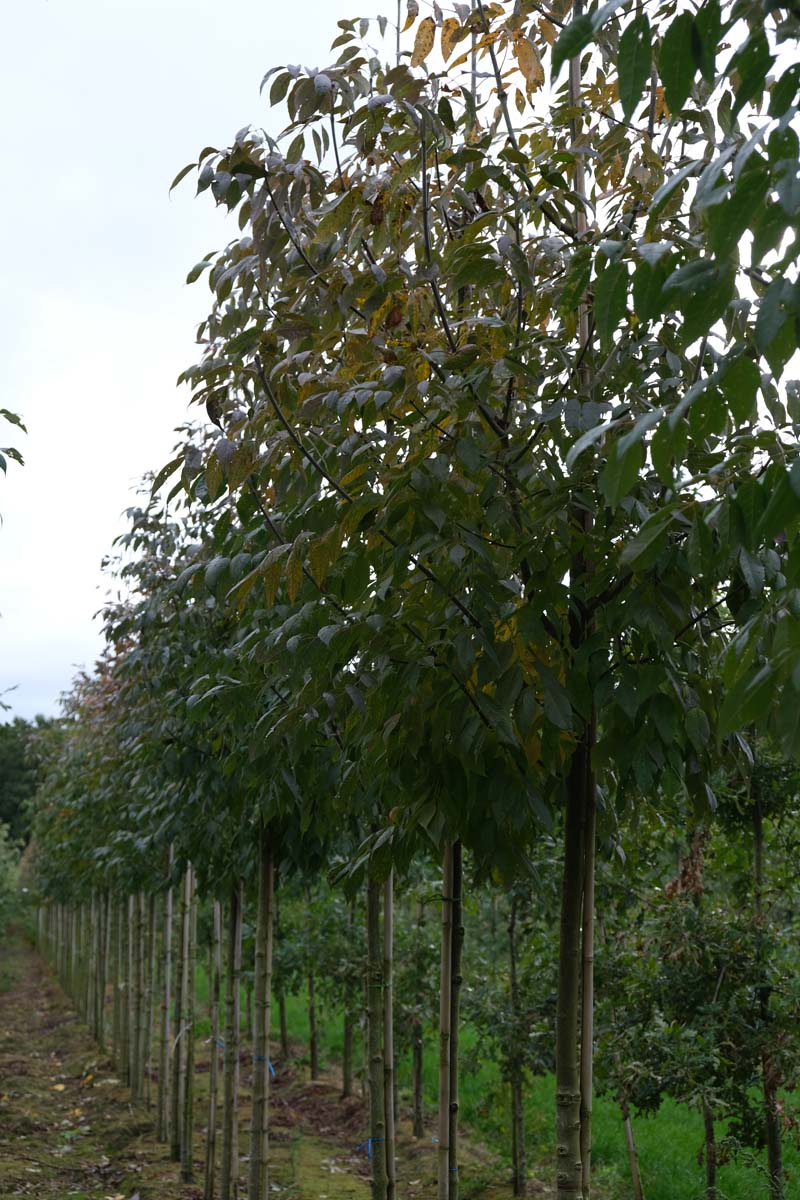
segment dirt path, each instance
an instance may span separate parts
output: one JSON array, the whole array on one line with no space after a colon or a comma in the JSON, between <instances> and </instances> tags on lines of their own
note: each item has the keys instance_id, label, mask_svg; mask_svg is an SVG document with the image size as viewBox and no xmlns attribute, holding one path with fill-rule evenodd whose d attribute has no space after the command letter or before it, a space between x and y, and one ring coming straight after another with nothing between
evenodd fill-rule
<instances>
[{"instance_id":1,"label":"dirt path","mask_svg":"<svg viewBox=\"0 0 800 1200\"><path fill-rule=\"evenodd\" d=\"M20 942L2 948L11 986L0 994L0 1200L21 1196L52 1200L202 1200L199 1184L180 1184L168 1148L154 1141L152 1111L132 1106L109 1058L99 1051L46 966L34 951ZM301 1081L291 1067L280 1069L272 1091L272 1193L287 1200L368 1200L368 1160L356 1149L363 1136L365 1114L360 1100L341 1102L332 1079L314 1085ZM424 1200L435 1195L435 1146L431 1140L416 1141L402 1128L398 1144L399 1192L410 1200ZM491 1187L487 1177L498 1173L480 1149L465 1147L464 1197L506 1197L509 1190ZM207 1047L197 1042L195 1178L202 1181L206 1107ZM246 1152L249 1095L244 1087L240 1147ZM241 1159L241 1178L246 1179L247 1162ZM243 1056L243 1074L247 1083L247 1059Z\"/></svg>"}]
</instances>

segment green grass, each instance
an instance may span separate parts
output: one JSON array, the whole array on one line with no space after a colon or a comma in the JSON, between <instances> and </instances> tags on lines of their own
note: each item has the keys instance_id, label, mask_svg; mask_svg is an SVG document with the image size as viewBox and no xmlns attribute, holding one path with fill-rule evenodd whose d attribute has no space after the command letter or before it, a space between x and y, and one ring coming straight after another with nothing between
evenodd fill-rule
<instances>
[{"instance_id":1,"label":"green grass","mask_svg":"<svg viewBox=\"0 0 800 1200\"><path fill-rule=\"evenodd\" d=\"M667 1100L655 1116L634 1119L634 1130L647 1200L704 1200L704 1169L698 1159L704 1141L701 1114ZM496 1063L483 1056L476 1031L468 1025L462 1027L460 1043L460 1107L464 1126L504 1158L510 1158L510 1107L508 1091ZM622 1121L617 1104L606 1098L595 1098L593 1117L593 1170L597 1200L629 1200L632 1195ZM543 1180L553 1177L554 1082L551 1075L530 1080L526 1089L526 1134L529 1171ZM719 1200L756 1200L767 1195L764 1155L748 1155L721 1165L718 1171ZM322 1069L335 1067L341 1062L343 1035L341 1012L318 999L316 1016ZM302 993L287 997L287 1027L297 1063L308 1065L308 1020L306 995ZM424 1067L424 1096L431 1132L437 1100L436 1056L433 1037L429 1035ZM784 1165L788 1174L784 1200L800 1200L800 1153L787 1136L784 1142ZM210 1024L205 1014L209 985L204 969L198 966L198 1032L207 1036ZM409 1053L397 1061L401 1104L411 1106L411 1070ZM355 1034L354 1071L357 1075L364 1058L359 1033ZM273 1053L277 1042L278 1009L273 1003ZM244 1029L245 988L241 996Z\"/></svg>"},{"instance_id":2,"label":"green grass","mask_svg":"<svg viewBox=\"0 0 800 1200\"><path fill-rule=\"evenodd\" d=\"M701 1115L667 1100L655 1116L634 1119L634 1130L647 1200L704 1200L704 1169L698 1159L704 1141ZM465 1025L461 1034L460 1105L465 1127L507 1159L510 1155L510 1106L508 1092L495 1062L483 1057L475 1029ZM593 1170L597 1200L629 1200L632 1195L622 1121L617 1104L606 1098L595 1098L593 1118ZM526 1130L529 1171L547 1181L553 1174L554 1081L551 1075L529 1081L526 1091ZM718 1169L719 1200L757 1200L768 1195L763 1154L729 1162ZM317 1003L317 1021L322 1061L329 1066L341 1061L342 1025L340 1012ZM287 997L287 1020L290 1039L298 1048L307 1046L308 1026L305 995ZM433 1038L429 1036L425 1061L425 1101L432 1130L437 1096L436 1057ZM784 1146L784 1165L789 1174L785 1191L785 1200L800 1200L800 1155L787 1136ZM397 1063L401 1102L410 1105L411 1071L408 1053ZM360 1039L356 1037L355 1070L361 1065Z\"/></svg>"}]
</instances>

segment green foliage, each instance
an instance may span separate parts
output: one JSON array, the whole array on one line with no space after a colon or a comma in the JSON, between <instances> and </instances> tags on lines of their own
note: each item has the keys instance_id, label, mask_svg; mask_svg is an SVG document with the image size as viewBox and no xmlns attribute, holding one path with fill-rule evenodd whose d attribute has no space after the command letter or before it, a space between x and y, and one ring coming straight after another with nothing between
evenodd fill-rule
<instances>
[{"instance_id":1,"label":"green foliage","mask_svg":"<svg viewBox=\"0 0 800 1200\"><path fill-rule=\"evenodd\" d=\"M9 922L16 914L19 908L20 897L19 892L19 850L12 838L8 826L0 822L0 933L4 932Z\"/></svg>"}]
</instances>

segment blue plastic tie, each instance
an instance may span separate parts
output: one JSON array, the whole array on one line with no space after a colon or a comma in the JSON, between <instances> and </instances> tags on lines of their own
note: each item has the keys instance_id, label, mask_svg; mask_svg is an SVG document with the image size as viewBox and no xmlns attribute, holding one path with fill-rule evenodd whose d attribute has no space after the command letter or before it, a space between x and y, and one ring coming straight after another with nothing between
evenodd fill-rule
<instances>
[{"instance_id":1,"label":"blue plastic tie","mask_svg":"<svg viewBox=\"0 0 800 1200\"><path fill-rule=\"evenodd\" d=\"M271 1059L267 1058L266 1059L260 1056L253 1055L253 1061L262 1063L266 1062L268 1064L270 1075L274 1078L276 1075L276 1071Z\"/></svg>"},{"instance_id":2,"label":"blue plastic tie","mask_svg":"<svg viewBox=\"0 0 800 1200\"><path fill-rule=\"evenodd\" d=\"M360 1152L365 1147L367 1148L368 1158L371 1162L372 1156L372 1143L383 1142L384 1138L376 1138L370 1137L356 1147L356 1153Z\"/></svg>"}]
</instances>

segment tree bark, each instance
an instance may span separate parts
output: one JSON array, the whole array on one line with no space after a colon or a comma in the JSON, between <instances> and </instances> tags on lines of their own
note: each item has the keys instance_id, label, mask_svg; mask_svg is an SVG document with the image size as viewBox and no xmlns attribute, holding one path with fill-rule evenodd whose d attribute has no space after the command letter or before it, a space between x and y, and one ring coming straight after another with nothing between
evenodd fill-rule
<instances>
[{"instance_id":1,"label":"tree bark","mask_svg":"<svg viewBox=\"0 0 800 1200\"><path fill-rule=\"evenodd\" d=\"M384 1099L387 1187L386 1192L387 1200L395 1200L396 1186L395 1109L394 1087L395 1083L393 991L394 917L394 874L391 870L384 886L383 964L384 1038Z\"/></svg>"},{"instance_id":2,"label":"tree bark","mask_svg":"<svg viewBox=\"0 0 800 1200\"><path fill-rule=\"evenodd\" d=\"M219 1065L221 975L221 907L219 901L213 900L213 924L210 983L211 1025L211 1051L209 1085L208 1124L206 1146L206 1159L204 1193L204 1200L213 1200L215 1185L217 1117Z\"/></svg>"},{"instance_id":3,"label":"tree bark","mask_svg":"<svg viewBox=\"0 0 800 1200\"><path fill-rule=\"evenodd\" d=\"M371 1165L371 1200L387 1200L386 1135L384 1092L383 1033L382 1027L383 1013L382 993L383 989L382 955L380 921L381 891L379 883L370 877L367 887L367 935L368 1043L369 1097L370 1123L368 1149Z\"/></svg>"},{"instance_id":4,"label":"tree bark","mask_svg":"<svg viewBox=\"0 0 800 1200\"><path fill-rule=\"evenodd\" d=\"M193 1123L194 1101L194 1051L196 948L196 927L197 909L195 901L195 878L192 864L187 864L185 888L187 915L185 997L184 1067L183 1078L181 1152L181 1182L191 1182L193 1178Z\"/></svg>"},{"instance_id":5,"label":"tree bark","mask_svg":"<svg viewBox=\"0 0 800 1200\"><path fill-rule=\"evenodd\" d=\"M420 1138L424 1136L423 1089L424 1084L423 1073L423 1025L422 1014L425 1001L424 984L424 957L423 934L425 922L425 910L424 901L419 899L417 909L417 926L416 949L417 950L415 1011L413 1020L412 1047L413 1137Z\"/></svg>"},{"instance_id":6,"label":"tree bark","mask_svg":"<svg viewBox=\"0 0 800 1200\"><path fill-rule=\"evenodd\" d=\"M171 1159L176 1162L181 1162L181 1141L183 1126L183 1084L185 1076L184 1064L185 1060L184 1015L186 996L188 956L188 913L186 899L186 881L184 876L180 894L180 913L175 998L175 1034L173 1040L173 1057L171 1111Z\"/></svg>"},{"instance_id":7,"label":"tree bark","mask_svg":"<svg viewBox=\"0 0 800 1200\"><path fill-rule=\"evenodd\" d=\"M782 1156L781 1120L777 1094L779 1076L772 1059L771 1049L767 1042L767 1032L770 1022L770 986L765 980L759 987L759 1007L764 1040L761 1056L766 1150L767 1148L769 1200L784 1200L784 1178ZM763 900L764 882L764 841L762 804L758 791L754 789L752 813L753 821L754 868L754 894L760 975L763 981L766 974L763 949L765 916Z\"/></svg>"},{"instance_id":8,"label":"tree bark","mask_svg":"<svg viewBox=\"0 0 800 1200\"><path fill-rule=\"evenodd\" d=\"M449 1200L450 1188L450 1150L449 1143L450 1121L450 1064L452 952L453 884L453 844L449 843L445 846L443 857L442 912L440 974L439 1056L438 1117L438 1200Z\"/></svg>"},{"instance_id":9,"label":"tree bark","mask_svg":"<svg viewBox=\"0 0 800 1200\"><path fill-rule=\"evenodd\" d=\"M145 993L145 1034L144 1075L145 1101L149 1110L152 1106L152 1079L153 1071L152 1056L155 990L157 974L157 962L156 953L157 949L156 896L153 892L148 898L148 964Z\"/></svg>"},{"instance_id":10,"label":"tree bark","mask_svg":"<svg viewBox=\"0 0 800 1200\"><path fill-rule=\"evenodd\" d=\"M269 1095L270 1083L269 1060L273 933L274 863L271 837L263 823L259 835L258 900L254 982L255 1006L255 1029L253 1067L253 1093L248 1200L269 1200Z\"/></svg>"},{"instance_id":11,"label":"tree bark","mask_svg":"<svg viewBox=\"0 0 800 1200\"><path fill-rule=\"evenodd\" d=\"M144 1045L145 1023L144 1017L145 1011L144 997L145 987L145 948L144 944L145 916L145 907L144 894L140 890L134 898L135 921L134 926L134 969L135 973L134 990L134 1006L135 1022L134 1049L131 1066L131 1096L135 1102L141 1101L143 1093L144 1064L145 1052Z\"/></svg>"},{"instance_id":12,"label":"tree bark","mask_svg":"<svg viewBox=\"0 0 800 1200\"><path fill-rule=\"evenodd\" d=\"M464 936L462 895L463 880L462 863L462 848L460 840L453 842L453 872L451 950L450 1042L449 1151L449 1200L458 1200L459 1190L458 1153L459 1073L459 1032L460 998L462 982L461 967Z\"/></svg>"},{"instance_id":13,"label":"tree bark","mask_svg":"<svg viewBox=\"0 0 800 1200\"><path fill-rule=\"evenodd\" d=\"M170 1016L172 969L172 936L173 894L171 886L165 894L164 903L161 952L162 956L161 976L162 986L159 1071L157 1109L157 1137L159 1142L166 1143L170 1136L169 1123L170 1101ZM173 860L173 850L170 846L170 868Z\"/></svg>"},{"instance_id":14,"label":"tree bark","mask_svg":"<svg viewBox=\"0 0 800 1200\"><path fill-rule=\"evenodd\" d=\"M581 975L581 930L583 879L583 837L585 785L588 768L588 740L585 736L574 752L567 783L567 799L564 839L564 863L562 884L556 1033L556 1179L558 1200L582 1200L581 1127L581 1098L578 1049L579 998Z\"/></svg>"},{"instance_id":15,"label":"tree bark","mask_svg":"<svg viewBox=\"0 0 800 1200\"><path fill-rule=\"evenodd\" d=\"M513 1195L524 1197L527 1193L527 1175L524 1130L523 1099L523 1069L517 1046L518 1040L516 1033L520 1019L520 1009L517 964L516 924L518 907L518 898L515 894L512 898L508 930L509 938L510 995L514 1044L509 1065L511 1088L512 1132L512 1160L513 1166L512 1187Z\"/></svg>"},{"instance_id":16,"label":"tree bark","mask_svg":"<svg viewBox=\"0 0 800 1200\"><path fill-rule=\"evenodd\" d=\"M287 1060L290 1056L290 1048L289 1044L286 999L285 993L282 988L278 993L280 1036L281 1055L283 1060Z\"/></svg>"},{"instance_id":17,"label":"tree bark","mask_svg":"<svg viewBox=\"0 0 800 1200\"><path fill-rule=\"evenodd\" d=\"M238 883L232 888L229 908L227 946L226 981L224 1075L223 1129L220 1197L224 1200L234 1200L238 1185L238 1119L237 1115L239 1072L239 993L241 966L241 928L242 884Z\"/></svg>"},{"instance_id":18,"label":"tree bark","mask_svg":"<svg viewBox=\"0 0 800 1200\"><path fill-rule=\"evenodd\" d=\"M620 1105L622 1114L633 1193L633 1200L644 1200L644 1192L629 1107L627 1098L623 1096L620 1101Z\"/></svg>"},{"instance_id":19,"label":"tree bark","mask_svg":"<svg viewBox=\"0 0 800 1200\"><path fill-rule=\"evenodd\" d=\"M596 798L593 772L589 761L587 768L584 832L584 887L583 894L581 1044L580 1071L581 1097L580 1119L581 1123L580 1138L583 1198L590 1199L593 1086L594 1008L594 929ZM593 719L590 726L590 755L595 738Z\"/></svg>"}]
</instances>

